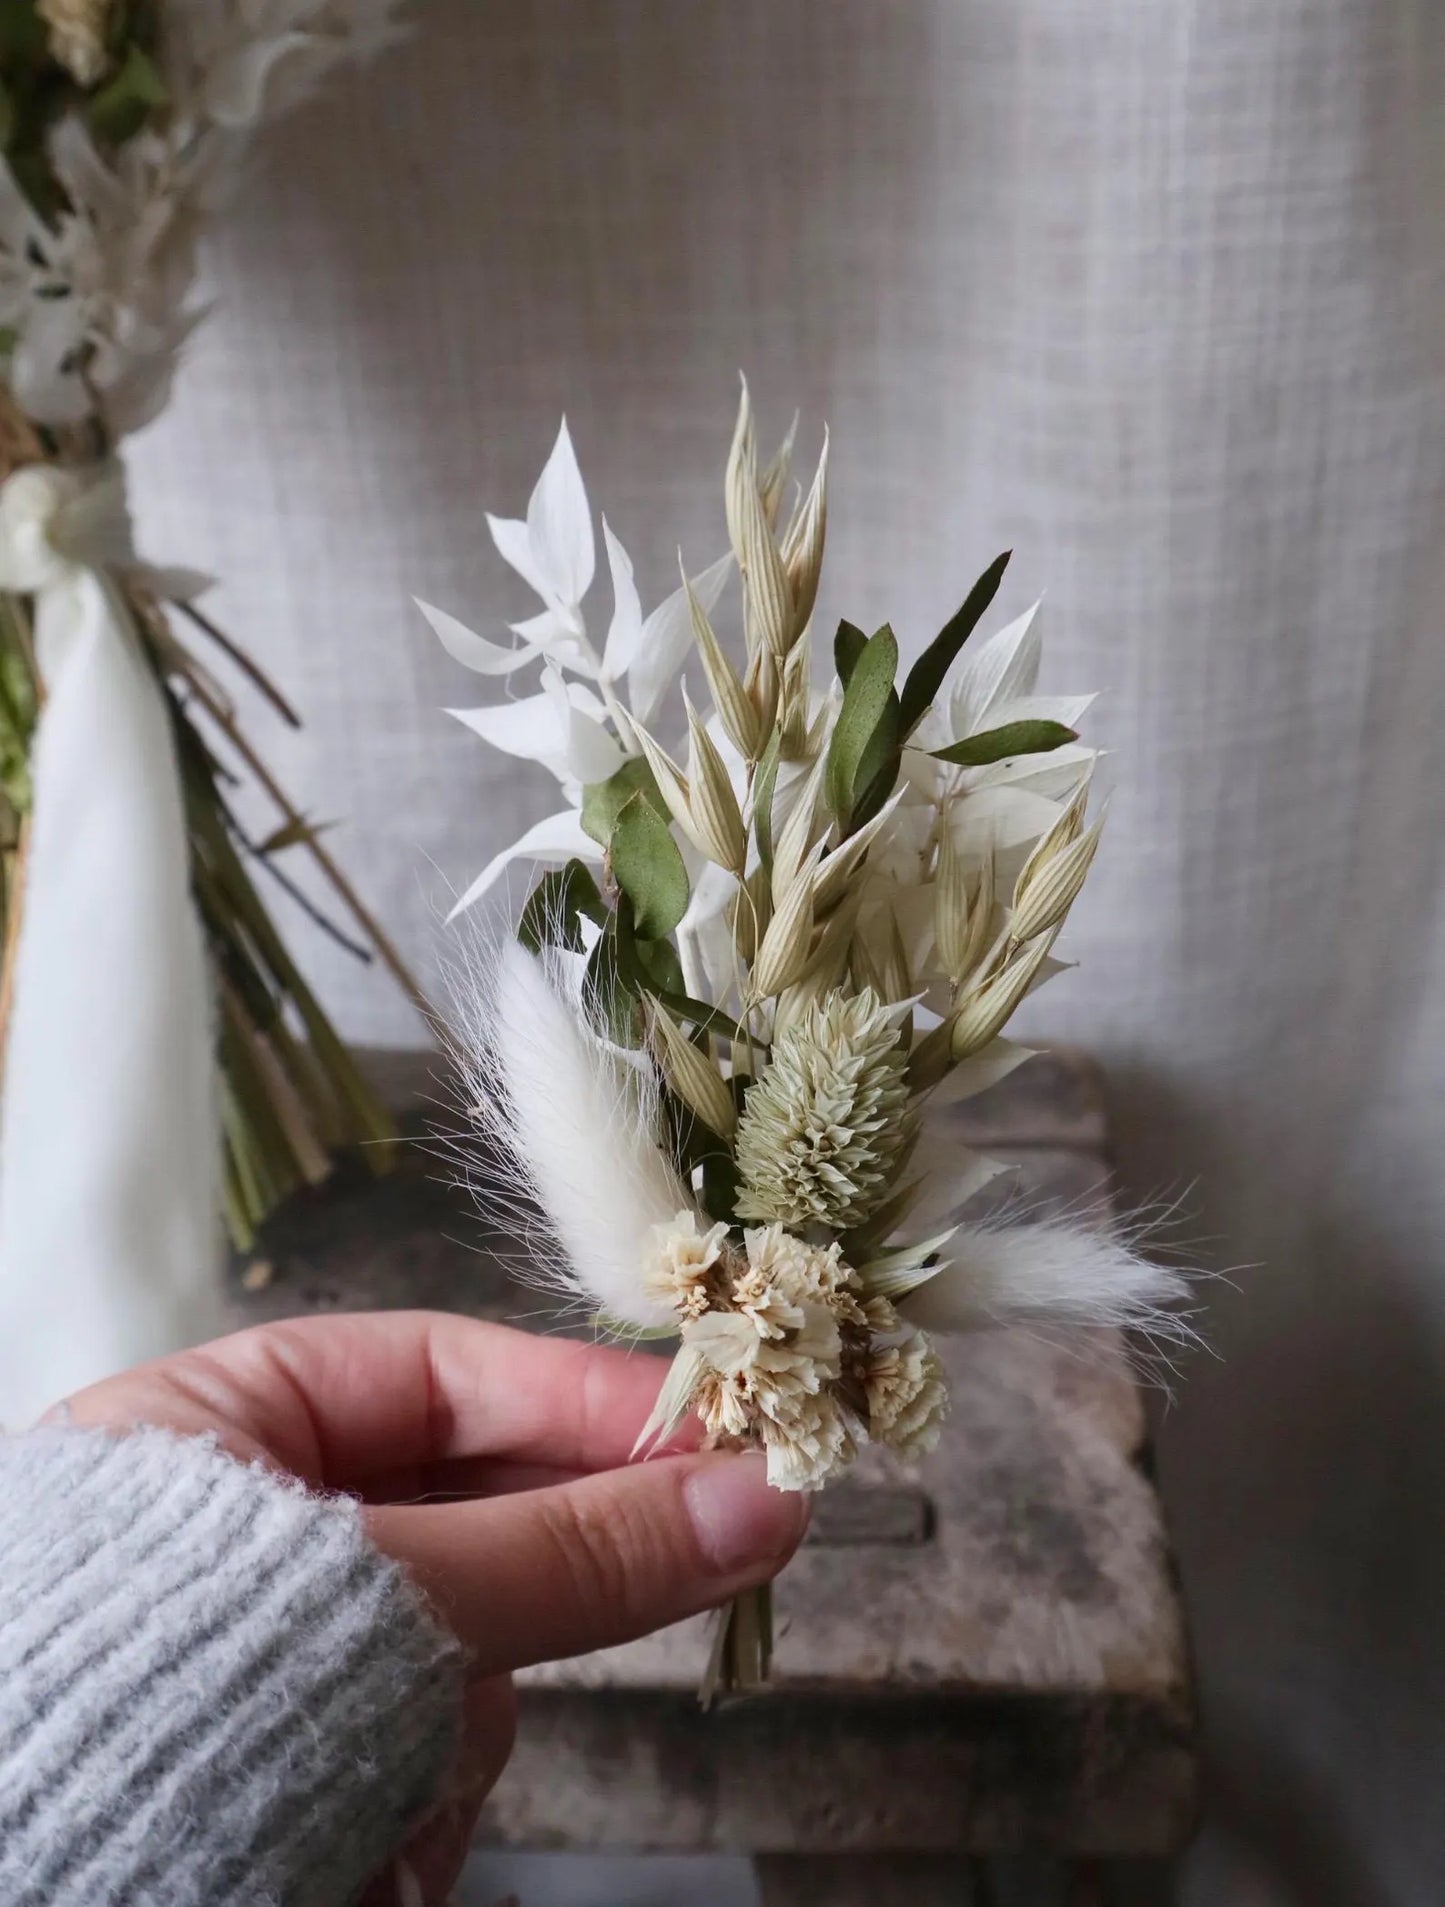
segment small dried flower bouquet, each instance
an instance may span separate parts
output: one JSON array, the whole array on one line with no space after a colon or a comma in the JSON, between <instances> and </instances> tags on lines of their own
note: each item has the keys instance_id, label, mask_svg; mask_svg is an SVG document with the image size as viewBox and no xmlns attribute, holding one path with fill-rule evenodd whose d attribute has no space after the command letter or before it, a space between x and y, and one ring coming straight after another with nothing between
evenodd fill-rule
<instances>
[{"instance_id":1,"label":"small dried flower bouquet","mask_svg":"<svg viewBox=\"0 0 1445 1907\"><path fill-rule=\"evenodd\" d=\"M808 488L785 510L791 440L762 468L745 386L724 483L731 553L643 617L628 555L603 520L614 607L605 642L594 644L581 606L595 570L592 518L565 424L523 520L488 519L496 546L545 604L507 649L422 606L452 656L494 677L540 663L538 693L454 714L496 748L546 764L569 803L492 862L457 906L469 907L515 856L553 864L525 904L516 939L488 964L460 1038L472 1101L511 1191L542 1214L544 1276L616 1332L679 1339L640 1452L661 1443L691 1411L715 1444L760 1447L777 1488L814 1491L842 1473L866 1441L915 1458L935 1442L949 1398L929 1332L1023 1318L1085 1325L1160 1324L1178 1280L1108 1237L1053 1222L961 1221L957 1214L1004 1167L957 1144L944 1115L1029 1056L1000 1034L1022 998L1053 971L1052 947L1093 859L1101 825L1085 818L1095 754L1075 734L1091 698L1037 696L1038 608L966 649L1001 582L1006 555L989 567L950 622L901 678L894 632L838 625L827 683L816 688L810 626L824 553L827 444ZM735 1604L721 1622L707 1689L753 1686L766 1676L771 1631L765 1597ZM658 708L691 649L713 704L703 713L684 689L686 766L655 735ZM734 662L712 617L732 567L741 574L743 643Z\"/></svg>"}]
</instances>

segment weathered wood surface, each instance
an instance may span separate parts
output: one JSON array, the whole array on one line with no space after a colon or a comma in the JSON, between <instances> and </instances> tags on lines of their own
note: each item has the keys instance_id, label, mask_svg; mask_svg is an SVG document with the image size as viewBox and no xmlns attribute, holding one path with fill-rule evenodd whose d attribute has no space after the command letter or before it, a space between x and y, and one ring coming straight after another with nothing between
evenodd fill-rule
<instances>
[{"instance_id":1,"label":"weathered wood surface","mask_svg":"<svg viewBox=\"0 0 1445 1907\"><path fill-rule=\"evenodd\" d=\"M850 1483L823 1500L814 1537L777 1584L776 1691L703 1717L694 1700L707 1642L704 1623L689 1623L630 1646L525 1673L518 1752L483 1817L486 1837L531 1846L938 1851L1032 1845L1082 1853L1163 1853L1186 1839L1194 1816L1195 1769L1186 1646L1160 1511L1143 1467L1145 1417L1119 1343L1108 1335L1086 1346L1013 1330L954 1339L944 1347L955 1405L940 1450L912 1472L869 1452ZM263 1291L235 1290L237 1319L336 1308L430 1305L527 1323L547 1307L510 1280L497 1240L439 1176L446 1169L421 1148L390 1180L354 1173L292 1206L267 1243L272 1278ZM1040 1198L1097 1205L1108 1179L1104 1110L1094 1069L1072 1054L1040 1057L959 1113L959 1139L1016 1159Z\"/></svg>"}]
</instances>

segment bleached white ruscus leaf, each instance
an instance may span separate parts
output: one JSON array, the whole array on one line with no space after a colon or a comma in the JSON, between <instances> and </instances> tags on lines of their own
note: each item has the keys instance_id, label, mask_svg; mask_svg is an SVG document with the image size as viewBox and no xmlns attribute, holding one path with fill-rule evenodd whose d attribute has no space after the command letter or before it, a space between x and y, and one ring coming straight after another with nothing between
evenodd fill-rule
<instances>
[{"instance_id":1,"label":"bleached white ruscus leaf","mask_svg":"<svg viewBox=\"0 0 1445 1907\"><path fill-rule=\"evenodd\" d=\"M953 741L997 726L996 715L1001 706L1034 692L1042 655L1041 598L1006 627L979 643L965 646L946 680L934 708L946 711Z\"/></svg>"},{"instance_id":2,"label":"bleached white ruscus leaf","mask_svg":"<svg viewBox=\"0 0 1445 1907\"><path fill-rule=\"evenodd\" d=\"M560 865L575 857L598 865L602 860L602 850L582 827L579 811L569 808L539 820L514 842L495 855L457 901L447 916L449 924L481 899L515 860L525 859L547 865Z\"/></svg>"},{"instance_id":3,"label":"bleached white ruscus leaf","mask_svg":"<svg viewBox=\"0 0 1445 1907\"><path fill-rule=\"evenodd\" d=\"M599 719L601 706L582 684L567 684L557 671L549 667L543 671L541 691L534 695L474 709L450 709L446 711L498 751L541 763L563 780L571 779L581 786L606 779L620 768L625 758L624 750Z\"/></svg>"},{"instance_id":4,"label":"bleached white ruscus leaf","mask_svg":"<svg viewBox=\"0 0 1445 1907\"><path fill-rule=\"evenodd\" d=\"M486 520L498 552L544 601L550 615L575 633L582 630L581 602L591 584L595 566L595 544L588 500L568 428L564 418L552 450L530 498L525 520L501 518L488 513Z\"/></svg>"},{"instance_id":5,"label":"bleached white ruscus leaf","mask_svg":"<svg viewBox=\"0 0 1445 1907\"><path fill-rule=\"evenodd\" d=\"M632 713L639 722L651 723L666 692L678 674L693 638L692 614L686 589L680 585L646 617L628 674L628 688ZM734 566L729 554L714 562L690 580L692 593L698 604L710 615L717 604Z\"/></svg>"},{"instance_id":6,"label":"bleached white ruscus leaf","mask_svg":"<svg viewBox=\"0 0 1445 1907\"><path fill-rule=\"evenodd\" d=\"M643 636L643 616L632 561L603 515L602 526L613 590L614 610L603 651L602 673L615 682L627 673L636 655Z\"/></svg>"},{"instance_id":7,"label":"bleached white ruscus leaf","mask_svg":"<svg viewBox=\"0 0 1445 1907\"><path fill-rule=\"evenodd\" d=\"M526 519L533 559L559 605L579 605L592 584L595 564L595 542L589 505L567 422L563 419L552 451L529 500Z\"/></svg>"},{"instance_id":8,"label":"bleached white ruscus leaf","mask_svg":"<svg viewBox=\"0 0 1445 1907\"><path fill-rule=\"evenodd\" d=\"M1037 1056L1037 1050L1000 1036L953 1067L947 1076L930 1097L930 1110L937 1111L959 1104L999 1083L1029 1060Z\"/></svg>"},{"instance_id":9,"label":"bleached white ruscus leaf","mask_svg":"<svg viewBox=\"0 0 1445 1907\"><path fill-rule=\"evenodd\" d=\"M585 685L567 682L554 667L543 670L543 689L552 701L560 734L564 774L581 787L607 781L622 768L627 758L625 751L605 724L605 708Z\"/></svg>"},{"instance_id":10,"label":"bleached white ruscus leaf","mask_svg":"<svg viewBox=\"0 0 1445 1907\"><path fill-rule=\"evenodd\" d=\"M536 658L540 652L537 645L526 643L508 649L473 632L453 616L418 598L414 598L415 605L427 621L449 655L468 669L480 674L497 676L508 675Z\"/></svg>"}]
</instances>

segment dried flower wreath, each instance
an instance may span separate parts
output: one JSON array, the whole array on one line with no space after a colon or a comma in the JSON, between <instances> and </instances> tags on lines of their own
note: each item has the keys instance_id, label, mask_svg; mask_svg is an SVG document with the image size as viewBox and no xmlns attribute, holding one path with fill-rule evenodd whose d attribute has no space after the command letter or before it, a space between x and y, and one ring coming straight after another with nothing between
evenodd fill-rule
<instances>
[{"instance_id":1,"label":"dried flower wreath","mask_svg":"<svg viewBox=\"0 0 1445 1907\"><path fill-rule=\"evenodd\" d=\"M333 1145L355 1139L390 1141L393 1129L292 960L263 900L263 882L288 890L364 958L380 957L420 1005L414 982L319 837L265 767L200 643L288 724L298 720L281 693L195 603L204 578L142 565L132 546L119 444L164 408L182 345L202 314L194 299L197 247L259 129L337 66L388 41L391 0L0 0L0 926L4 953L0 992L0 1260L9 1339L41 1375L75 1377L84 1361L62 1353L87 1335L107 1361L156 1349L209 1324L221 1204L240 1246L288 1189L326 1174ZM282 864L286 852L308 856L351 922L345 931L316 909ZM235 788L256 784L276 813L267 838L254 840L238 819ZM58 1265L77 1283L65 1306L46 1301ZM385 1143L365 1155L383 1168Z\"/></svg>"}]
</instances>

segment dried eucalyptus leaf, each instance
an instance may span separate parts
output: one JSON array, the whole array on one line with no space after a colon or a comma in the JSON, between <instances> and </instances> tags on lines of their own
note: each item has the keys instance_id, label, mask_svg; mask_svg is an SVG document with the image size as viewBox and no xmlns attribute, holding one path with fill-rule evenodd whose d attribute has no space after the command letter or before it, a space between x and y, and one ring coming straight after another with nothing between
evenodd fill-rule
<instances>
[{"instance_id":1,"label":"dried eucalyptus leaf","mask_svg":"<svg viewBox=\"0 0 1445 1907\"><path fill-rule=\"evenodd\" d=\"M934 701L954 660L995 597L1012 553L1006 550L998 556L973 586L963 604L913 666L906 679L901 698L902 728L905 737L912 732Z\"/></svg>"},{"instance_id":2,"label":"dried eucalyptus leaf","mask_svg":"<svg viewBox=\"0 0 1445 1907\"><path fill-rule=\"evenodd\" d=\"M827 763L825 786L830 807L839 820L846 823L865 784L859 770L866 768L869 780L877 774L888 754L897 744L898 712L893 685L898 663L898 646L891 628L885 624L869 639L857 658L832 735Z\"/></svg>"},{"instance_id":3,"label":"dried eucalyptus leaf","mask_svg":"<svg viewBox=\"0 0 1445 1907\"><path fill-rule=\"evenodd\" d=\"M658 991L657 997L676 1017L690 1023L700 1031L719 1034L738 1044L746 1044L748 1037L741 1026L721 1010L692 998L681 990Z\"/></svg>"},{"instance_id":4,"label":"dried eucalyptus leaf","mask_svg":"<svg viewBox=\"0 0 1445 1907\"><path fill-rule=\"evenodd\" d=\"M834 639L834 654L835 670L845 690L849 685L855 668L868 640L861 628L843 618L839 623Z\"/></svg>"},{"instance_id":5,"label":"dried eucalyptus leaf","mask_svg":"<svg viewBox=\"0 0 1445 1907\"><path fill-rule=\"evenodd\" d=\"M585 973L583 991L594 1022L602 1034L618 1045L630 1048L640 1046L644 1034L640 1003L628 991L624 982L615 915L610 917L589 958Z\"/></svg>"},{"instance_id":6,"label":"dried eucalyptus leaf","mask_svg":"<svg viewBox=\"0 0 1445 1907\"><path fill-rule=\"evenodd\" d=\"M686 911L690 890L685 864L667 822L640 792L625 802L613 826L610 842L611 868L620 888L633 904L637 935L643 939L659 939L671 933Z\"/></svg>"},{"instance_id":7,"label":"dried eucalyptus leaf","mask_svg":"<svg viewBox=\"0 0 1445 1907\"><path fill-rule=\"evenodd\" d=\"M583 862L575 858L544 876L530 895L519 920L518 939L535 955L547 944L559 945L572 952L582 950L581 918L585 917L604 927L609 913L590 871Z\"/></svg>"},{"instance_id":8,"label":"dried eucalyptus leaf","mask_svg":"<svg viewBox=\"0 0 1445 1907\"><path fill-rule=\"evenodd\" d=\"M1077 739L1077 732L1064 724L1047 720L1021 720L965 738L943 749L932 751L934 758L954 765L970 767L983 766L1014 757L1051 751Z\"/></svg>"},{"instance_id":9,"label":"dried eucalyptus leaf","mask_svg":"<svg viewBox=\"0 0 1445 1907\"><path fill-rule=\"evenodd\" d=\"M584 831L605 848L610 844L613 828L622 809L635 795L642 795L665 821L669 812L652 769L646 759L637 757L629 760L607 780L589 785L584 789L580 817Z\"/></svg>"}]
</instances>

